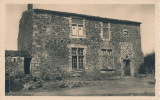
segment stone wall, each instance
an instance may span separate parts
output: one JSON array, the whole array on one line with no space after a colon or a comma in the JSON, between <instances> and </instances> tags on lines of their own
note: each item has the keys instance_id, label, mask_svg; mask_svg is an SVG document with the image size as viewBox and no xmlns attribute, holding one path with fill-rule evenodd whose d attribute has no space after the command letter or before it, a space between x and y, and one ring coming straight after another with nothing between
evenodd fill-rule
<instances>
[{"instance_id":1,"label":"stone wall","mask_svg":"<svg viewBox=\"0 0 160 100\"><path fill-rule=\"evenodd\" d=\"M85 69L92 69L97 68L97 69L101 68L101 63L102 65L100 54L100 49L104 48L112 48L113 50L112 58L114 58L114 67L115 73L120 74L121 74L122 71L121 66L121 47L120 43L123 42L127 42L133 44L133 48L134 56L132 60L133 61L133 65L135 68L134 70L137 70L139 65L140 65L143 60L143 55L141 49L141 48L140 25L131 24L127 24L121 23L110 22L111 27L110 30L111 34L111 38L110 41L106 40L102 40L101 35L100 37L101 29L101 21L89 19L85 19L84 21L86 38L70 38L69 36L71 31L70 22L70 17L63 15L59 15L48 13L36 13L30 14L28 11L29 15L27 13L26 16L32 15L31 23L32 21L33 23L32 28L29 26L27 26L31 24L26 24L22 16L20 27L20 34L22 30L26 30L23 28L28 27L30 27L29 31L27 30L22 34L18 36L20 37L25 36L30 40L29 44L23 45L26 41L21 42L21 39L19 39L19 48L24 48L26 45L28 48L32 47L31 50L33 59L32 61L32 65L33 73L37 71L44 71L48 72L55 73L57 69L62 69L66 71L68 71L68 70L70 66L70 60L69 56L70 54L69 49L67 46L72 44L76 45L86 46L86 60ZM123 36L123 30L127 29L128 33L128 36L126 37ZM34 59L38 59L37 61L33 61ZM32 42L31 46L30 47L30 42ZM30 17L28 17L29 21ZM24 25L25 27L21 27ZM32 36L29 35L32 34ZM28 34L27 36L25 35ZM36 64L34 63L37 62Z\"/></svg>"},{"instance_id":2,"label":"stone wall","mask_svg":"<svg viewBox=\"0 0 160 100\"><path fill-rule=\"evenodd\" d=\"M24 57L5 57L5 73L7 77L10 73L10 76L22 74L24 74Z\"/></svg>"},{"instance_id":3,"label":"stone wall","mask_svg":"<svg viewBox=\"0 0 160 100\"><path fill-rule=\"evenodd\" d=\"M67 69L68 65L69 57L68 59L69 49L67 48L67 44L69 44L70 40L68 39L69 31L69 21L66 19L62 17L52 15L42 14L33 14L33 30L32 39L33 39L32 46L32 54L33 58L35 58L39 59L39 63L36 65L38 66L32 65L32 69L36 69L31 71L33 71L34 74L37 71L41 71L39 72L43 73L47 72L55 74L58 69L58 68ZM41 72L44 71L46 72ZM36 70L37 69L39 70Z\"/></svg>"},{"instance_id":4,"label":"stone wall","mask_svg":"<svg viewBox=\"0 0 160 100\"><path fill-rule=\"evenodd\" d=\"M121 43L127 42L133 45L133 58L131 59L132 61L132 66L134 66L134 74L138 73L137 72L137 70L140 66L140 65L143 61L143 55L141 47L141 41L140 26L138 25L120 24L115 23L114 25L114 22L111 28L112 34L112 38L113 36L112 40L116 42L114 43L118 45L115 46L119 48L115 49L117 54L114 55L117 56L119 60L120 63L121 54L120 56L121 52L120 50L121 50L120 46L121 48ZM126 36L123 36L123 30L126 29L128 30L128 36L124 37ZM120 43L117 43L118 42Z\"/></svg>"},{"instance_id":5,"label":"stone wall","mask_svg":"<svg viewBox=\"0 0 160 100\"><path fill-rule=\"evenodd\" d=\"M32 42L32 32L33 34L32 30L33 32L32 16L32 11L26 11L24 12L23 12L22 16L19 23L20 23L19 27L18 42L18 50L21 51L27 51L31 53L32 44L31 46Z\"/></svg>"}]
</instances>

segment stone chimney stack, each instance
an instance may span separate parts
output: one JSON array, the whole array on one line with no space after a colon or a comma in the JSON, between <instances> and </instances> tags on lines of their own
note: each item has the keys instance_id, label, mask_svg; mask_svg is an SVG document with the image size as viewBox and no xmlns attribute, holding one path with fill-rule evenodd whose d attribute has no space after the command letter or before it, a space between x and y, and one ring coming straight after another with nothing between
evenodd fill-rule
<instances>
[{"instance_id":1,"label":"stone chimney stack","mask_svg":"<svg viewBox=\"0 0 160 100\"><path fill-rule=\"evenodd\" d=\"M28 4L28 10L32 10L33 8L33 4Z\"/></svg>"}]
</instances>

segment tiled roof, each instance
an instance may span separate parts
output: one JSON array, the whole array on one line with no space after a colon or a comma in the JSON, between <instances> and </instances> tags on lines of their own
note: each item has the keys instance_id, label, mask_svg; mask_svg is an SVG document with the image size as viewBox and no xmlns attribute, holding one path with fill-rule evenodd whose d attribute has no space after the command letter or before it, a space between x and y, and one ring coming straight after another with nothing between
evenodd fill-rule
<instances>
[{"instance_id":1,"label":"tiled roof","mask_svg":"<svg viewBox=\"0 0 160 100\"><path fill-rule=\"evenodd\" d=\"M87 15L74 13L66 12L56 11L50 10L38 9L34 9L32 10L36 13L40 13L41 15L41 13L54 14L66 16L70 17L71 16L75 16L84 18L92 20L93 20L108 21L116 23L121 23L134 24L138 24L138 25L142 23L140 22L126 20L122 20L118 19L107 18L96 16Z\"/></svg>"},{"instance_id":2,"label":"tiled roof","mask_svg":"<svg viewBox=\"0 0 160 100\"><path fill-rule=\"evenodd\" d=\"M31 54L29 52L25 51L19 51L9 50L5 50L5 56L8 57L31 57Z\"/></svg>"}]
</instances>

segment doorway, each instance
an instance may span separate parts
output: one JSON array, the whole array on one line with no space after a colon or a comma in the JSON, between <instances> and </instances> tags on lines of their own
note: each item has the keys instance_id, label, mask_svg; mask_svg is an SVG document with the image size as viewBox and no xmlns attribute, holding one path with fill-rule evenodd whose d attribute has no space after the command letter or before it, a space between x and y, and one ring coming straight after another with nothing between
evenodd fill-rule
<instances>
[{"instance_id":1,"label":"doorway","mask_svg":"<svg viewBox=\"0 0 160 100\"><path fill-rule=\"evenodd\" d=\"M30 74L30 66L31 58L25 58L24 61L24 73L26 74Z\"/></svg>"},{"instance_id":2,"label":"doorway","mask_svg":"<svg viewBox=\"0 0 160 100\"><path fill-rule=\"evenodd\" d=\"M124 62L124 75L126 76L130 76L131 75L130 68L130 60L126 60L122 61Z\"/></svg>"}]
</instances>

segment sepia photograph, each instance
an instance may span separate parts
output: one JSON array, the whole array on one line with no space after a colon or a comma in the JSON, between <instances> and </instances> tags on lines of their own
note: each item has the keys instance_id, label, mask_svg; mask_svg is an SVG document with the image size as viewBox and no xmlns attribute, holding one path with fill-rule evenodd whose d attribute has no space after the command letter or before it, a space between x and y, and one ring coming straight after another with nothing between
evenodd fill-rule
<instances>
[{"instance_id":1,"label":"sepia photograph","mask_svg":"<svg viewBox=\"0 0 160 100\"><path fill-rule=\"evenodd\" d=\"M6 18L5 23L6 23L5 34L5 96L148 96L152 97L155 96L155 87L156 83L155 72L155 10L155 4L37 4L27 3L25 4L6 4L5 13Z\"/></svg>"}]
</instances>

